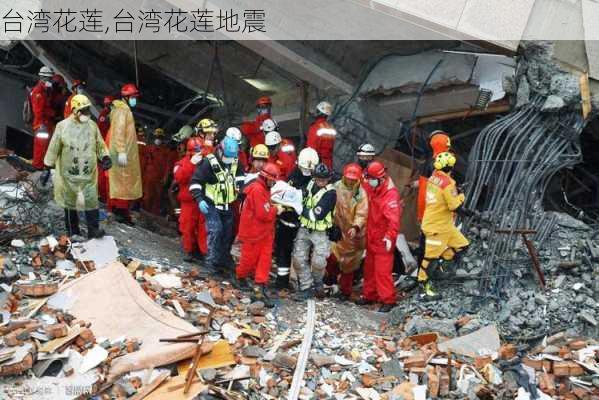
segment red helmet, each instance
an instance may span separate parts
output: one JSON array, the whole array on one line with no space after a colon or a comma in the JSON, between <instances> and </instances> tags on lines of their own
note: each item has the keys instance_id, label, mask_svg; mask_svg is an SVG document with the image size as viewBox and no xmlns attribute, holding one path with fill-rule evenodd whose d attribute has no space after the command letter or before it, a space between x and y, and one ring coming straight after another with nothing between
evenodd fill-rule
<instances>
[{"instance_id":1,"label":"red helmet","mask_svg":"<svg viewBox=\"0 0 599 400\"><path fill-rule=\"evenodd\" d=\"M123 85L121 89L121 96L126 97L134 97L139 96L139 91L136 85L132 83L128 83L124 85Z\"/></svg>"},{"instance_id":2,"label":"red helmet","mask_svg":"<svg viewBox=\"0 0 599 400\"><path fill-rule=\"evenodd\" d=\"M51 79L53 83L54 83L60 86L66 86L66 82L63 76L59 74L54 74Z\"/></svg>"},{"instance_id":3,"label":"red helmet","mask_svg":"<svg viewBox=\"0 0 599 400\"><path fill-rule=\"evenodd\" d=\"M187 144L187 151L189 154L193 154L201 152L203 145L203 141L201 138L197 137L192 137L188 139Z\"/></svg>"},{"instance_id":4,"label":"red helmet","mask_svg":"<svg viewBox=\"0 0 599 400\"><path fill-rule=\"evenodd\" d=\"M263 167L259 174L267 180L274 180L278 179L281 174L281 172L279 168L275 163L269 162Z\"/></svg>"},{"instance_id":5,"label":"red helmet","mask_svg":"<svg viewBox=\"0 0 599 400\"><path fill-rule=\"evenodd\" d=\"M368 165L366 173L370 177L378 179L385 177L386 173L386 169L384 165L384 164L379 161L373 161Z\"/></svg>"},{"instance_id":6,"label":"red helmet","mask_svg":"<svg viewBox=\"0 0 599 400\"><path fill-rule=\"evenodd\" d=\"M353 180L360 180L362 177L363 171L361 167L356 163L351 163L347 165L346 165L343 170L343 177Z\"/></svg>"},{"instance_id":7,"label":"red helmet","mask_svg":"<svg viewBox=\"0 0 599 400\"><path fill-rule=\"evenodd\" d=\"M103 102L104 106L108 106L116 99L112 96L105 96L103 100Z\"/></svg>"},{"instance_id":8,"label":"red helmet","mask_svg":"<svg viewBox=\"0 0 599 400\"><path fill-rule=\"evenodd\" d=\"M261 96L256 102L256 106L268 106L272 105L272 102L270 97L268 96Z\"/></svg>"}]
</instances>

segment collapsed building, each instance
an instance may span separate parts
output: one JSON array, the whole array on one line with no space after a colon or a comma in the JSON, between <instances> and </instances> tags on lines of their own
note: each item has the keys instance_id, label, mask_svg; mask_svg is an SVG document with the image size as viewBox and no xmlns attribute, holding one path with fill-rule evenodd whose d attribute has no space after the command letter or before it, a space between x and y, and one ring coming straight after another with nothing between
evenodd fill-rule
<instances>
[{"instance_id":1,"label":"collapsed building","mask_svg":"<svg viewBox=\"0 0 599 400\"><path fill-rule=\"evenodd\" d=\"M9 396L19 395L9 388L19 382L36 398L59 398L55 392L45 394L39 389L69 384L104 398L182 398L310 398L419 399L428 397L499 399L556 396L569 399L597 397L597 335L599 166L595 161L599 148L595 75L587 73L593 58L584 56L584 43L523 42L509 45L455 41L394 41L214 42L31 41L5 44L0 76L4 88L0 94L0 145L12 154L4 159L1 191L3 275L3 347L0 351L0 388ZM426 155L428 134L438 128L449 133L458 158L456 178L465 187L469 216L461 219L462 230L473 242L469 253L440 277L443 299L425 303L409 292L388 317L328 299L305 309L283 298L272 313L223 282L201 278L179 259L175 232L164 219L141 214L136 228L107 223L107 231L117 241L108 248L81 247L60 236L61 210L52 205L49 188L39 185L39 173L23 177L24 159L31 158L31 134L21 120L21 106L41 64L51 65L69 81L86 79L88 95L98 101L127 81L138 81L143 95L135 116L149 131L162 126L172 136L181 126L209 116L227 127L252 118L254 100L267 93L273 100L273 113L283 135L302 146L313 106L325 98L335 105L332 121L336 128L335 169L353 160L360 143L373 142L405 199L402 230L415 250L419 232L415 217L415 193L409 187ZM107 294L116 309L118 299L137 305L125 311L149 316L138 325L116 312L112 326L94 287ZM56 283L38 293L26 292L37 283ZM161 353L148 349L162 341L170 343ZM60 393L61 398L77 398L77 394ZM398 288L406 280L398 275ZM106 283L120 281L120 288Z\"/></svg>"}]
</instances>

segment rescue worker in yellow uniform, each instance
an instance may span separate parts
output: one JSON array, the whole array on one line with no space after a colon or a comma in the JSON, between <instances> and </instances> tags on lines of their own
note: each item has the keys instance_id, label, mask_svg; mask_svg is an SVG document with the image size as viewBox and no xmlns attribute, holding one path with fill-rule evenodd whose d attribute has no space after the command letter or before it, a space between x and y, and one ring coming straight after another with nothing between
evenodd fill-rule
<instances>
[{"instance_id":1,"label":"rescue worker in yellow uniform","mask_svg":"<svg viewBox=\"0 0 599 400\"><path fill-rule=\"evenodd\" d=\"M448 152L442 152L434 158L434 171L427 182L426 205L421 228L425 236L425 254L418 272L418 280L421 286L424 296L430 299L439 297L434 290L429 279L430 268L432 263L437 263L441 259L448 261L453 260L457 253L463 252L470 243L455 225L456 211L464 204L465 197L463 193L459 193L455 181L451 176L452 169L456 163L456 159L454 155Z\"/></svg>"}]
</instances>

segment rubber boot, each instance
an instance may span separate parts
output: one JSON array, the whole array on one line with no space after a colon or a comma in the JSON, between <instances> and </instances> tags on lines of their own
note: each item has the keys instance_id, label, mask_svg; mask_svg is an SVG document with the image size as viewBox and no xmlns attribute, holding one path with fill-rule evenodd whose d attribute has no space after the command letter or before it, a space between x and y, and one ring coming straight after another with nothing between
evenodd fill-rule
<instances>
[{"instance_id":1,"label":"rubber boot","mask_svg":"<svg viewBox=\"0 0 599 400\"><path fill-rule=\"evenodd\" d=\"M319 285L315 285L314 289L315 297L322 300L322 299L326 298L326 293L323 285L321 284Z\"/></svg>"},{"instance_id":2,"label":"rubber boot","mask_svg":"<svg viewBox=\"0 0 599 400\"><path fill-rule=\"evenodd\" d=\"M390 311L395 307L396 307L396 304L384 304L379 308L378 312L382 313L386 313Z\"/></svg>"},{"instance_id":3,"label":"rubber boot","mask_svg":"<svg viewBox=\"0 0 599 400\"><path fill-rule=\"evenodd\" d=\"M248 282L247 278L237 278L236 273L232 274L230 279L231 281L232 286L239 290L246 291L250 289L250 286Z\"/></svg>"},{"instance_id":4,"label":"rubber boot","mask_svg":"<svg viewBox=\"0 0 599 400\"><path fill-rule=\"evenodd\" d=\"M283 275L285 276L277 275L275 283L275 288L281 290L285 289L288 290L290 289L289 276L290 275Z\"/></svg>"},{"instance_id":5,"label":"rubber boot","mask_svg":"<svg viewBox=\"0 0 599 400\"><path fill-rule=\"evenodd\" d=\"M362 297L361 297L355 301L355 304L358 305L362 306L367 305L374 304L375 302L371 300L368 300Z\"/></svg>"},{"instance_id":6,"label":"rubber boot","mask_svg":"<svg viewBox=\"0 0 599 400\"><path fill-rule=\"evenodd\" d=\"M299 302L303 302L309 299L315 298L314 297L315 293L313 287L304 290L300 290L296 292L293 298L293 300Z\"/></svg>"},{"instance_id":7,"label":"rubber boot","mask_svg":"<svg viewBox=\"0 0 599 400\"><path fill-rule=\"evenodd\" d=\"M441 296L435 291L433 286L430 281L431 280L428 280L424 282L420 282L421 290L421 297L428 301L432 301L441 299Z\"/></svg>"},{"instance_id":8,"label":"rubber boot","mask_svg":"<svg viewBox=\"0 0 599 400\"><path fill-rule=\"evenodd\" d=\"M264 303L265 307L269 308L273 308L274 304L267 292L266 286L262 284L257 284L254 288L254 292L252 298L255 301L260 301Z\"/></svg>"}]
</instances>

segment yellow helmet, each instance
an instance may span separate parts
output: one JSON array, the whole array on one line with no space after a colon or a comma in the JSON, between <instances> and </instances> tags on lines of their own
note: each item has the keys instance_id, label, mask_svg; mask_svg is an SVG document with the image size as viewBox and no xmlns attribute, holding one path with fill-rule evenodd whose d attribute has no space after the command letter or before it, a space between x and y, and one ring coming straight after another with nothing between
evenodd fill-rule
<instances>
[{"instance_id":1,"label":"yellow helmet","mask_svg":"<svg viewBox=\"0 0 599 400\"><path fill-rule=\"evenodd\" d=\"M84 95L78 94L71 99L71 108L73 112L77 112L83 109L87 108L91 106L91 103L88 97Z\"/></svg>"},{"instance_id":2,"label":"yellow helmet","mask_svg":"<svg viewBox=\"0 0 599 400\"><path fill-rule=\"evenodd\" d=\"M165 136L165 132L163 128L156 128L154 131L154 136L158 137L162 137Z\"/></svg>"},{"instance_id":3,"label":"yellow helmet","mask_svg":"<svg viewBox=\"0 0 599 400\"><path fill-rule=\"evenodd\" d=\"M436 170L441 170L447 167L453 167L456 163L456 158L452 153L448 152L443 152L438 154L435 158L434 163L433 165Z\"/></svg>"},{"instance_id":4,"label":"yellow helmet","mask_svg":"<svg viewBox=\"0 0 599 400\"><path fill-rule=\"evenodd\" d=\"M257 144L252 150L252 158L263 159L268 159L269 157L269 151L266 145L262 144Z\"/></svg>"},{"instance_id":5,"label":"yellow helmet","mask_svg":"<svg viewBox=\"0 0 599 400\"><path fill-rule=\"evenodd\" d=\"M211 119L206 118L201 120L200 120L197 125L197 126L201 131L206 133L211 132L215 133L219 130L218 129L216 122Z\"/></svg>"}]
</instances>

